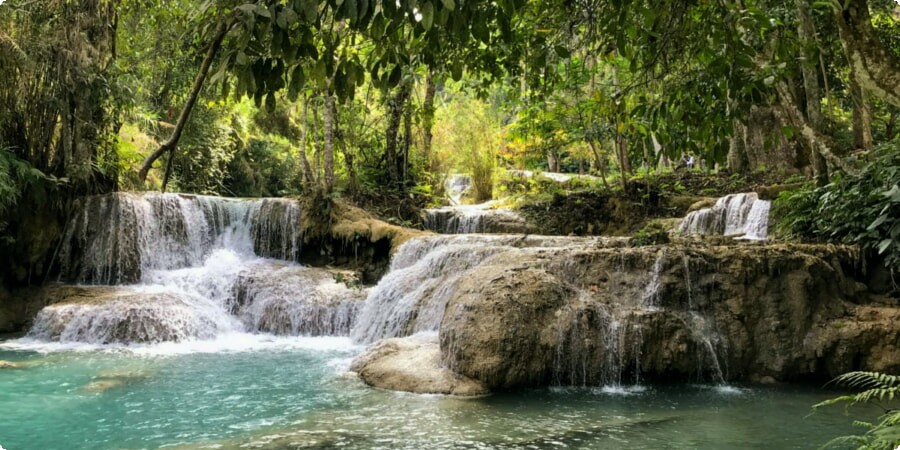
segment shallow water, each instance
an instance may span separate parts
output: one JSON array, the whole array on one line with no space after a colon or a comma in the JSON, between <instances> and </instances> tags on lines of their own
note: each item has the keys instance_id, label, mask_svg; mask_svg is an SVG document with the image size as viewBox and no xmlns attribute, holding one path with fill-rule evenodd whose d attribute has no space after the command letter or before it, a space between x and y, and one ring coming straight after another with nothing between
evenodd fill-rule
<instances>
[{"instance_id":1,"label":"shallow water","mask_svg":"<svg viewBox=\"0 0 900 450\"><path fill-rule=\"evenodd\" d=\"M468 400L445 397L392 393L369 388L343 371L360 348L344 338L280 338L247 334L227 336L213 342L113 349L11 341L0 345L0 359L24 363L21 369L0 369L0 442L7 450L36 449L249 448L592 448L815 448L832 437L854 431L840 408L809 416L811 405L835 393L808 386L765 387L661 386L544 389Z\"/></svg>"}]
</instances>

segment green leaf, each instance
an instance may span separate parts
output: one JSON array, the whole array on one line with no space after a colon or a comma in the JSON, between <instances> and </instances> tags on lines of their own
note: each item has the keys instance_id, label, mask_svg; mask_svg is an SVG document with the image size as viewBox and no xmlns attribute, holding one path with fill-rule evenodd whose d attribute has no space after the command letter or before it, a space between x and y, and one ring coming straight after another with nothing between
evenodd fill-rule
<instances>
[{"instance_id":1,"label":"green leaf","mask_svg":"<svg viewBox=\"0 0 900 450\"><path fill-rule=\"evenodd\" d=\"M900 187L898 184L894 184L891 189L883 194L885 197L889 198L892 203L900 203Z\"/></svg>"},{"instance_id":2,"label":"green leaf","mask_svg":"<svg viewBox=\"0 0 900 450\"><path fill-rule=\"evenodd\" d=\"M893 239L884 239L879 243L878 248L878 252L879 254L883 254L891 245L894 242Z\"/></svg>"},{"instance_id":3,"label":"green leaf","mask_svg":"<svg viewBox=\"0 0 900 450\"><path fill-rule=\"evenodd\" d=\"M313 22L317 20L318 16L318 0L300 0L300 5L301 11L304 16L308 22Z\"/></svg>"},{"instance_id":4,"label":"green leaf","mask_svg":"<svg viewBox=\"0 0 900 450\"><path fill-rule=\"evenodd\" d=\"M882 224L888 219L888 215L887 214L883 214L877 218L867 227L867 231L872 231Z\"/></svg>"},{"instance_id":5,"label":"green leaf","mask_svg":"<svg viewBox=\"0 0 900 450\"><path fill-rule=\"evenodd\" d=\"M434 8L433 4L429 1L428 1L421 5L422 22L421 22L426 31L431 29L433 25L434 19Z\"/></svg>"},{"instance_id":6,"label":"green leaf","mask_svg":"<svg viewBox=\"0 0 900 450\"><path fill-rule=\"evenodd\" d=\"M455 0L442 0L442 3L445 8L451 11L455 10L456 5L454 1Z\"/></svg>"}]
</instances>

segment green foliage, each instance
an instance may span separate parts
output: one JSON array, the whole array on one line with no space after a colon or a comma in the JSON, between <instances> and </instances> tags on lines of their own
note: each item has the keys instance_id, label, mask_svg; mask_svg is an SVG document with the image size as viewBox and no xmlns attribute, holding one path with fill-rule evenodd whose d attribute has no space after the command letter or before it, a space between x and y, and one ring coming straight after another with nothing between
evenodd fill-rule
<instances>
[{"instance_id":1,"label":"green foliage","mask_svg":"<svg viewBox=\"0 0 900 450\"><path fill-rule=\"evenodd\" d=\"M665 224L658 220L652 220L635 234L631 241L634 246L642 246L666 244L670 241L669 236L669 231Z\"/></svg>"},{"instance_id":2,"label":"green foliage","mask_svg":"<svg viewBox=\"0 0 900 450\"><path fill-rule=\"evenodd\" d=\"M815 188L810 185L800 189L781 193L775 203L775 215L778 219L777 231L784 236L794 238L808 238L858 244L884 257L886 265L893 270L900 270L900 183L900 140L882 145L873 152L872 159L857 176L841 176L825 187Z\"/></svg>"},{"instance_id":3,"label":"green foliage","mask_svg":"<svg viewBox=\"0 0 900 450\"><path fill-rule=\"evenodd\" d=\"M53 177L49 177L29 163L18 158L9 150L0 148L0 238L5 239L11 238L2 234L8 225L5 220L8 212L15 208L26 193L30 196L30 203L41 205L46 203L50 194L49 190L54 187L60 181Z\"/></svg>"},{"instance_id":4,"label":"green foliage","mask_svg":"<svg viewBox=\"0 0 900 450\"><path fill-rule=\"evenodd\" d=\"M479 203L493 198L494 172L496 161L496 152L499 145L499 127L496 121L483 106L481 101L460 94L451 101L455 104L453 108L443 108L438 110L434 136L434 148L436 152L451 161L459 171L471 175L474 200Z\"/></svg>"},{"instance_id":5,"label":"green foliage","mask_svg":"<svg viewBox=\"0 0 900 450\"><path fill-rule=\"evenodd\" d=\"M840 403L846 404L847 409L855 405L864 404L875 404L882 407L900 399L900 376L891 375L874 372L857 372L845 373L834 380L836 384L853 389L862 389L858 394L845 395L830 399L813 406L814 410ZM884 413L879 417L879 423L874 423L856 420L854 424L867 429L862 435L845 436L837 438L826 444L823 448L845 448L849 446L867 450L893 450L900 446L900 409L885 409Z\"/></svg>"}]
</instances>

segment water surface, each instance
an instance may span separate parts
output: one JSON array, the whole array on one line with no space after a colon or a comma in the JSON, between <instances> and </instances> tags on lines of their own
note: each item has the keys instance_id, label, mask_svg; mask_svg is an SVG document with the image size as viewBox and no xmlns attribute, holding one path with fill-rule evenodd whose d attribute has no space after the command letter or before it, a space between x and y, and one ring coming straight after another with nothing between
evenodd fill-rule
<instances>
[{"instance_id":1,"label":"water surface","mask_svg":"<svg viewBox=\"0 0 900 450\"><path fill-rule=\"evenodd\" d=\"M369 388L345 372L351 357L361 350L345 338L279 338L263 335L235 334L211 342L111 348L12 341L0 345L0 359L22 363L22 369L0 369L0 443L8 450L32 449L281 448L537 448L633 448L638 449L815 448L835 436L855 432L841 407L811 415L809 406L835 394L813 386L747 387L719 387L706 385L544 389L472 399L393 393Z\"/></svg>"}]
</instances>

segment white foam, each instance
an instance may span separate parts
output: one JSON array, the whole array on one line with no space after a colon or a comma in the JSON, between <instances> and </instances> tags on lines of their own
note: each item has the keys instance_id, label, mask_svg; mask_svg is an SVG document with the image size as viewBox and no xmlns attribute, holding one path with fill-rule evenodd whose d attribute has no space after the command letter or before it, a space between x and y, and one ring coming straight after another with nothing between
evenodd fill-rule
<instances>
[{"instance_id":1,"label":"white foam","mask_svg":"<svg viewBox=\"0 0 900 450\"><path fill-rule=\"evenodd\" d=\"M277 336L269 334L258 334L234 332L222 334L211 340L194 340L179 342L167 342L155 344L94 344L75 342L50 342L26 337L0 343L0 349L16 351L31 351L41 353L70 352L123 352L145 356L168 356L203 353L208 353L311 350L326 352L355 352L361 350L361 346L356 345L347 337L311 337Z\"/></svg>"},{"instance_id":2,"label":"white foam","mask_svg":"<svg viewBox=\"0 0 900 450\"><path fill-rule=\"evenodd\" d=\"M599 393L607 395L624 396L628 396L641 394L647 391L647 387L640 385L633 385L629 386L619 385L609 385L598 388L595 392L599 391Z\"/></svg>"}]
</instances>

